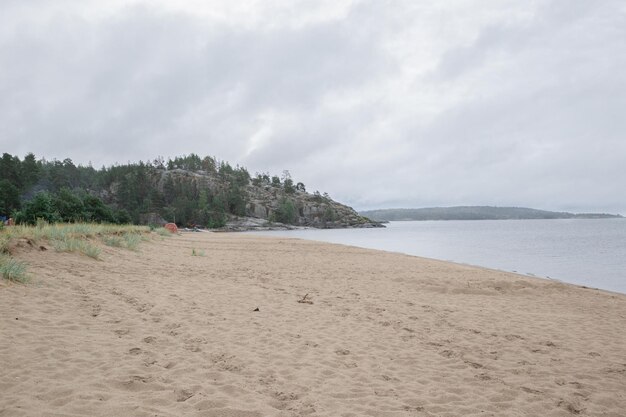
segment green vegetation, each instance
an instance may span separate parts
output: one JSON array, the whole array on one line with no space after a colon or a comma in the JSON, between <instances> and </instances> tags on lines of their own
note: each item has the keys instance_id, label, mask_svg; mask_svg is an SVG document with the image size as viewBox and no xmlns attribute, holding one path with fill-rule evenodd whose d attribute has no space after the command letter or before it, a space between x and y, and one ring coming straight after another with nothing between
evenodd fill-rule
<instances>
[{"instance_id":1,"label":"green vegetation","mask_svg":"<svg viewBox=\"0 0 626 417\"><path fill-rule=\"evenodd\" d=\"M10 252L13 243L23 239L33 247L41 242L48 242L57 252L76 252L97 260L102 252L98 245L99 241L108 246L117 247L123 247L130 250L137 250L141 241L148 238L151 229L146 226L77 223L69 224L51 224L39 218L35 226L22 225L0 228L0 275L5 279L17 282L26 282L28 278L26 271L26 264L11 257ZM160 236L172 235L164 229L160 229L156 231Z\"/></svg>"},{"instance_id":2,"label":"green vegetation","mask_svg":"<svg viewBox=\"0 0 626 417\"><path fill-rule=\"evenodd\" d=\"M122 247L122 240L120 237L116 236L104 236L102 240L105 245L113 247Z\"/></svg>"},{"instance_id":3,"label":"green vegetation","mask_svg":"<svg viewBox=\"0 0 626 417\"><path fill-rule=\"evenodd\" d=\"M161 227L162 228L158 228L151 231L153 231L158 235L162 237L171 237L172 235L172 233L166 229Z\"/></svg>"},{"instance_id":4,"label":"green vegetation","mask_svg":"<svg viewBox=\"0 0 626 417\"><path fill-rule=\"evenodd\" d=\"M62 239L55 239L50 242L57 252L77 252L85 255L90 257L94 259L99 259L101 251L98 247L91 243L87 240L74 237L65 237Z\"/></svg>"},{"instance_id":5,"label":"green vegetation","mask_svg":"<svg viewBox=\"0 0 626 417\"><path fill-rule=\"evenodd\" d=\"M123 238L125 243L125 247L130 250L136 251L141 241L142 240L140 235L136 233L124 233Z\"/></svg>"},{"instance_id":6,"label":"green vegetation","mask_svg":"<svg viewBox=\"0 0 626 417\"><path fill-rule=\"evenodd\" d=\"M22 262L10 257L9 255L4 253L0 253L0 275L5 279L11 281L25 283L30 279L26 273L26 265Z\"/></svg>"},{"instance_id":7,"label":"green vegetation","mask_svg":"<svg viewBox=\"0 0 626 417\"><path fill-rule=\"evenodd\" d=\"M272 221L287 224L294 224L296 219L296 208L294 204L291 200L285 198L280 201L279 206L276 211L272 215Z\"/></svg>"},{"instance_id":8,"label":"green vegetation","mask_svg":"<svg viewBox=\"0 0 626 417\"><path fill-rule=\"evenodd\" d=\"M13 217L17 224L35 225L39 218L51 223L63 222L70 223L88 222L95 223L136 224L154 222L157 217L183 226L198 225L213 228L223 227L229 215L245 216L248 203L247 187L251 185L281 190L287 195L306 191L303 182L295 185L288 171L283 171L283 179L263 173L252 178L246 169L208 156L202 158L195 154L186 155L165 161L162 157L149 162L130 163L96 169L90 165L86 166L77 165L70 159L48 161L44 159L38 160L31 152L22 159L4 152L0 160L0 217ZM210 176L213 182L210 187L202 179Z\"/></svg>"}]
</instances>

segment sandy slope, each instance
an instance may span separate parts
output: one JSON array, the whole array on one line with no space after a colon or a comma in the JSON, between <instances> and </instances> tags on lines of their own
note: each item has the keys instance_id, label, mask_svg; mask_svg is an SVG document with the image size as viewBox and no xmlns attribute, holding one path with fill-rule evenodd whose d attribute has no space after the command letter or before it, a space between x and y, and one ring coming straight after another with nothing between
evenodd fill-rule
<instances>
[{"instance_id":1,"label":"sandy slope","mask_svg":"<svg viewBox=\"0 0 626 417\"><path fill-rule=\"evenodd\" d=\"M27 286L0 283L0 416L473 416L626 416L626 296L510 274L395 254L305 241L230 234L196 233L143 244L139 253L105 247L101 262L75 254L23 250L18 256L28 261L35 281ZM313 304L297 303L306 293ZM205 256L192 256L192 249L205 252Z\"/></svg>"}]
</instances>

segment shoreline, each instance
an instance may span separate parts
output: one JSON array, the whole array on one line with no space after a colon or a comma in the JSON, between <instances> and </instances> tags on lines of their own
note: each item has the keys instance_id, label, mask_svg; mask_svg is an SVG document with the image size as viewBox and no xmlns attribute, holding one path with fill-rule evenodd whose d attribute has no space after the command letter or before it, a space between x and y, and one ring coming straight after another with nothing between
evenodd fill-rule
<instances>
[{"instance_id":1,"label":"shoreline","mask_svg":"<svg viewBox=\"0 0 626 417\"><path fill-rule=\"evenodd\" d=\"M101 262L75 254L23 249L15 255L28 263L34 278L30 285L0 283L0 362L6 364L0 377L0 415L26 416L44 413L57 415L326 416L427 416L602 415L618 417L626 407L626 363L622 360L626 337L620 329L626 316L626 295L599 290L589 291L571 284L409 255L308 240L237 233L186 233L157 242L144 242L136 252L103 246Z\"/></svg>"},{"instance_id":2,"label":"shoreline","mask_svg":"<svg viewBox=\"0 0 626 417\"><path fill-rule=\"evenodd\" d=\"M555 236L545 234L534 225L532 233L524 234L522 239L503 238L503 233L515 234L521 226L498 228L488 232L477 231L473 221L464 221L459 233L454 227L425 226L410 226L404 227L403 222L391 222L386 229L363 232L346 230L326 231L319 230L265 231L253 231L261 235L291 237L332 243L353 245L357 247L381 250L455 263L462 265L468 265L567 283L574 285L622 294L626 294L626 287L623 283L623 276L619 264L626 266L626 263L614 261L626 253L622 250L613 249L610 256L606 254L592 256L594 251L587 251L582 247L587 241L585 236L577 236L578 244L574 245L572 253L561 245L552 244L533 246L527 236L534 236L535 232L545 237L548 241ZM562 227L558 227L553 233L558 233ZM407 222L414 224L423 222ZM592 243L599 243L592 239Z\"/></svg>"}]
</instances>

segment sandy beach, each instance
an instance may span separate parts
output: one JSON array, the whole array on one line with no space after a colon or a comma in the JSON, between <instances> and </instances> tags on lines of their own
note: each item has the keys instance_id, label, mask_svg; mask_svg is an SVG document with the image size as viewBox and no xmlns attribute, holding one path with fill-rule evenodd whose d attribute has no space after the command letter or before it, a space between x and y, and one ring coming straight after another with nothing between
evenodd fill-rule
<instances>
[{"instance_id":1,"label":"sandy beach","mask_svg":"<svg viewBox=\"0 0 626 417\"><path fill-rule=\"evenodd\" d=\"M102 246L101 261L77 254L23 247L14 255L28 263L32 281L25 285L0 281L0 416L344 416L626 416L626 295L612 293L502 272L403 255L309 241L238 234L192 233L142 243L138 252Z\"/></svg>"}]
</instances>

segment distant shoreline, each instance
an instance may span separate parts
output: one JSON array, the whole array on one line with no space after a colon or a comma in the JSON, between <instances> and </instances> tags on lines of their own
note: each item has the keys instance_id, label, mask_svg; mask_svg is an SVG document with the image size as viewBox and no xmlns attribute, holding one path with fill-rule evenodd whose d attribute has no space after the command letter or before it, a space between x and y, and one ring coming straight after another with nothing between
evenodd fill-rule
<instances>
[{"instance_id":1,"label":"distant shoreline","mask_svg":"<svg viewBox=\"0 0 626 417\"><path fill-rule=\"evenodd\" d=\"M559 212L550 211L519 207L466 206L458 206L454 207L439 207L408 209L386 209L362 211L358 213L374 221L423 221L446 220L537 220L560 219L602 219L625 218L618 214L596 213L581 213Z\"/></svg>"}]
</instances>

